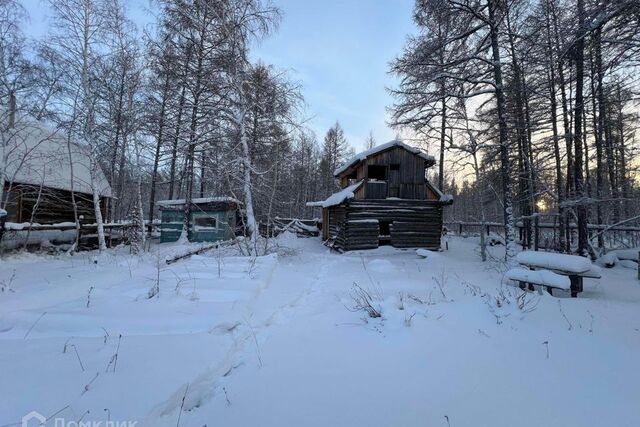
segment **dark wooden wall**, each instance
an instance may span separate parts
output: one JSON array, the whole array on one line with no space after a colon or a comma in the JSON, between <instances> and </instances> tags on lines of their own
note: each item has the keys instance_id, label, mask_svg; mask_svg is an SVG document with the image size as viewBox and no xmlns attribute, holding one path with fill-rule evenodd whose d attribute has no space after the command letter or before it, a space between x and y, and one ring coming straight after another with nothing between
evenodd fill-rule
<instances>
[{"instance_id":1,"label":"dark wooden wall","mask_svg":"<svg viewBox=\"0 0 640 427\"><path fill-rule=\"evenodd\" d=\"M334 206L327 208L327 218L328 220L326 225L322 225L327 227L327 233L329 241L335 242L335 245L339 247L345 245L345 233L346 211L345 206L341 205L337 206Z\"/></svg>"},{"instance_id":2,"label":"dark wooden wall","mask_svg":"<svg viewBox=\"0 0 640 427\"><path fill-rule=\"evenodd\" d=\"M8 213L7 222L31 222L32 213L36 207L33 222L41 224L50 224L75 221L74 217L71 192L52 188L43 188L38 202L39 187L22 184L13 184L10 193L8 183L5 187L5 197L9 198L6 209ZM76 192L75 197L79 215L84 216L83 223L95 223L95 214L92 195ZM108 203L108 198L101 198L101 208L104 219L106 214Z\"/></svg>"},{"instance_id":3,"label":"dark wooden wall","mask_svg":"<svg viewBox=\"0 0 640 427\"><path fill-rule=\"evenodd\" d=\"M341 240L336 242L341 249L346 251L350 250L373 249L378 247L379 231L379 224L377 220L353 220L349 219L344 222L344 232L341 237Z\"/></svg>"},{"instance_id":4,"label":"dark wooden wall","mask_svg":"<svg viewBox=\"0 0 640 427\"><path fill-rule=\"evenodd\" d=\"M391 245L395 247L418 247L436 250L440 248L440 241L442 233L442 203L426 200L358 200L354 199L343 205L328 208L330 222L328 232L330 242L339 250L367 249L377 247L379 243L379 225L382 221L389 223Z\"/></svg>"},{"instance_id":5,"label":"dark wooden wall","mask_svg":"<svg viewBox=\"0 0 640 427\"><path fill-rule=\"evenodd\" d=\"M365 180L364 190L355 197L362 199L384 199L388 197L395 197L405 199L424 199L437 200L437 195L427 189L425 183L425 172L426 164L425 160L413 153L401 147L395 147L373 155L364 160L354 167L348 170L340 177L343 188L351 184L353 180ZM370 180L368 169L370 165L382 166L386 167L386 181L378 181ZM399 164L398 170L391 170L390 165Z\"/></svg>"}]
</instances>

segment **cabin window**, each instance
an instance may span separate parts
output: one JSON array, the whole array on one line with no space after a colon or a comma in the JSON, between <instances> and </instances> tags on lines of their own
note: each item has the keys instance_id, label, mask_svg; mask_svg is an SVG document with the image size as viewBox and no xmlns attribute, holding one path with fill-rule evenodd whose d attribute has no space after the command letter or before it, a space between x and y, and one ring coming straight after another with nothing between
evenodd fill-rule
<instances>
[{"instance_id":1,"label":"cabin window","mask_svg":"<svg viewBox=\"0 0 640 427\"><path fill-rule=\"evenodd\" d=\"M399 171L400 167L400 164L396 163L392 163L394 164L390 164L390 170L393 171Z\"/></svg>"},{"instance_id":2,"label":"cabin window","mask_svg":"<svg viewBox=\"0 0 640 427\"><path fill-rule=\"evenodd\" d=\"M194 220L194 226L196 230L208 230L217 229L217 218L213 217L196 217Z\"/></svg>"},{"instance_id":3,"label":"cabin window","mask_svg":"<svg viewBox=\"0 0 640 427\"><path fill-rule=\"evenodd\" d=\"M382 165L369 165L368 168L368 178L371 180L377 180L384 181L387 179L386 166Z\"/></svg>"},{"instance_id":4,"label":"cabin window","mask_svg":"<svg viewBox=\"0 0 640 427\"><path fill-rule=\"evenodd\" d=\"M357 181L357 170L353 170L350 174L345 177L346 179L346 184L345 186L343 182L343 185L341 186L345 187L348 185L351 185L356 183Z\"/></svg>"}]
</instances>

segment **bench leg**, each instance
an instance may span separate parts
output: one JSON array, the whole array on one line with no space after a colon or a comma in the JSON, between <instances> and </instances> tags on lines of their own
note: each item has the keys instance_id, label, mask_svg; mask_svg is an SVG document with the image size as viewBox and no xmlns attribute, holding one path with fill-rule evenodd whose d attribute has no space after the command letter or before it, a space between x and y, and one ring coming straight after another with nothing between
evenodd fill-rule
<instances>
[{"instance_id":1,"label":"bench leg","mask_svg":"<svg viewBox=\"0 0 640 427\"><path fill-rule=\"evenodd\" d=\"M523 290L527 289L526 288L526 282L520 281L519 282L519 288Z\"/></svg>"},{"instance_id":2,"label":"bench leg","mask_svg":"<svg viewBox=\"0 0 640 427\"><path fill-rule=\"evenodd\" d=\"M571 295L572 298L576 298L578 294L578 293L583 291L583 278L579 276L575 275L571 275L569 276L571 285L570 287Z\"/></svg>"},{"instance_id":3,"label":"bench leg","mask_svg":"<svg viewBox=\"0 0 640 427\"><path fill-rule=\"evenodd\" d=\"M552 288L552 287L547 286L546 289L550 296L551 294L553 297Z\"/></svg>"}]
</instances>

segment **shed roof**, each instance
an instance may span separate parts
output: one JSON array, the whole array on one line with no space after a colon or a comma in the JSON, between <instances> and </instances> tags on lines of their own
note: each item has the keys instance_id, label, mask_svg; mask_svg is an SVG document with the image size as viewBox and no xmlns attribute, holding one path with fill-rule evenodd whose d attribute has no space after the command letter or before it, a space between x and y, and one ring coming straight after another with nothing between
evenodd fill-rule
<instances>
[{"instance_id":1,"label":"shed roof","mask_svg":"<svg viewBox=\"0 0 640 427\"><path fill-rule=\"evenodd\" d=\"M71 174L73 164L73 191L80 193L92 194L94 185L100 197L112 197L111 188L105 175L100 167L96 165L97 169L92 183L91 170L91 153L87 144L74 141L68 144L67 135L63 130L50 128L38 122L29 120L20 120L10 134L6 141L7 161L5 171L5 179L9 182L40 186L62 190L71 191L72 185Z\"/></svg>"},{"instance_id":2,"label":"shed roof","mask_svg":"<svg viewBox=\"0 0 640 427\"><path fill-rule=\"evenodd\" d=\"M323 201L309 202L308 201L306 205L310 207L320 207L327 208L325 207L335 206L340 204L347 200L355 197L355 191L362 185L364 181L359 181L333 194Z\"/></svg>"},{"instance_id":3,"label":"shed roof","mask_svg":"<svg viewBox=\"0 0 640 427\"><path fill-rule=\"evenodd\" d=\"M433 166L435 163L435 158L423 152L417 148L408 145L400 140L396 139L361 152L357 154L339 168L334 171L334 176L339 176L351 167L361 162L371 156L395 147L400 147L412 153L425 160L429 166Z\"/></svg>"},{"instance_id":4,"label":"shed roof","mask_svg":"<svg viewBox=\"0 0 640 427\"><path fill-rule=\"evenodd\" d=\"M200 204L219 203L225 203L242 204L240 201L232 197L222 196L216 196L212 197L198 198L193 198L191 202L196 205ZM175 199L173 200L165 200L157 201L156 204L161 207L177 207L185 204L187 200L183 199Z\"/></svg>"}]
</instances>

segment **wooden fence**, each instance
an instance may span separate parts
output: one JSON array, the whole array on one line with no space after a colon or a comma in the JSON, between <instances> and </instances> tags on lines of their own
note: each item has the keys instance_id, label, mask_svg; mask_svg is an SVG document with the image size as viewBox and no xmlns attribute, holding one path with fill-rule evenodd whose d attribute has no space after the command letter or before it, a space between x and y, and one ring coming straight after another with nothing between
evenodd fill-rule
<instances>
[{"instance_id":1,"label":"wooden fence","mask_svg":"<svg viewBox=\"0 0 640 427\"><path fill-rule=\"evenodd\" d=\"M597 247L597 236L601 234L606 248L611 249L640 247L640 227L630 226L614 226L603 224L588 224L589 237L592 241L593 246ZM450 232L455 232L460 235L471 234L479 235L481 231L488 235L493 233L504 237L504 224L496 222L476 222L450 221L443 223ZM550 222L541 222L537 224L531 221L531 226L537 236L539 248L556 248L559 235L559 224ZM517 221L516 226L518 230L518 243L522 244L524 240L525 226L522 221ZM570 244L577 243L577 224L572 223L568 225L570 232Z\"/></svg>"}]
</instances>

